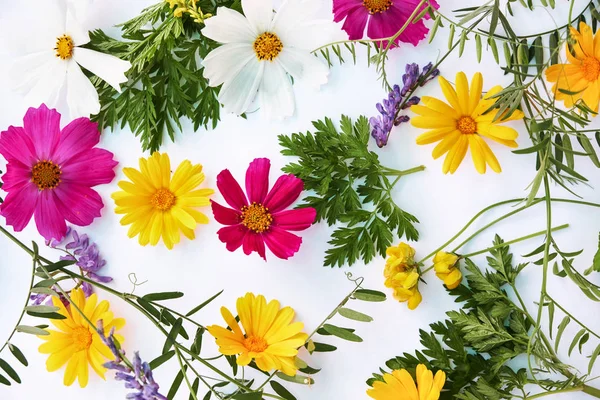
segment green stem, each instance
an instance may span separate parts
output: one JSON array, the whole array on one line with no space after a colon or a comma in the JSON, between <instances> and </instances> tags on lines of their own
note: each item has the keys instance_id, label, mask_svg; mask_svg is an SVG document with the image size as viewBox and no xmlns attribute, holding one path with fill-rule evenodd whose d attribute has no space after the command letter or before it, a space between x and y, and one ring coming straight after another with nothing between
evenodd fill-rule
<instances>
[{"instance_id":1,"label":"green stem","mask_svg":"<svg viewBox=\"0 0 600 400\"><path fill-rule=\"evenodd\" d=\"M583 387L583 392L597 398L600 398L600 389L595 388L584 384Z\"/></svg>"},{"instance_id":2,"label":"green stem","mask_svg":"<svg viewBox=\"0 0 600 400\"><path fill-rule=\"evenodd\" d=\"M488 252L495 249L526 240L542 235L547 234L548 230L542 230L522 237L493 246L489 247L485 249L463 255L460 255L464 258L473 257L473 256ZM569 224L564 224L550 229L551 232L561 230L569 227Z\"/></svg>"},{"instance_id":3,"label":"green stem","mask_svg":"<svg viewBox=\"0 0 600 400\"><path fill-rule=\"evenodd\" d=\"M405 170L397 170L382 166L383 172L385 175L392 176L397 176L399 177L409 175L417 172L424 171L426 167L423 165L415 167Z\"/></svg>"},{"instance_id":4,"label":"green stem","mask_svg":"<svg viewBox=\"0 0 600 400\"><path fill-rule=\"evenodd\" d=\"M579 387L575 387L557 390L553 391L549 391L536 394L529 396L527 396L523 399L527 400L531 400L540 398L552 395L564 393L580 392L584 390L582 386L577 386Z\"/></svg>"},{"instance_id":5,"label":"green stem","mask_svg":"<svg viewBox=\"0 0 600 400\"><path fill-rule=\"evenodd\" d=\"M278 371L274 371L258 388L256 391L260 391L263 387L265 387L268 382L275 377L275 376Z\"/></svg>"},{"instance_id":6,"label":"green stem","mask_svg":"<svg viewBox=\"0 0 600 400\"><path fill-rule=\"evenodd\" d=\"M26 311L26 307L28 306L30 299L30 293L33 286L34 281L35 273L36 260L33 260L33 264L30 282L29 284L29 288L27 292L27 296L23 307L20 315L11 333L3 345L0 349L0 354L9 343L12 338L16 332L17 328L21 323Z\"/></svg>"},{"instance_id":7,"label":"green stem","mask_svg":"<svg viewBox=\"0 0 600 400\"><path fill-rule=\"evenodd\" d=\"M183 374L183 376L191 396L194 400L198 400L197 397L196 393L195 393L187 375L187 371L184 367L182 360L182 356L180 352L176 347L175 349L178 361L180 366L180 370Z\"/></svg>"}]
</instances>

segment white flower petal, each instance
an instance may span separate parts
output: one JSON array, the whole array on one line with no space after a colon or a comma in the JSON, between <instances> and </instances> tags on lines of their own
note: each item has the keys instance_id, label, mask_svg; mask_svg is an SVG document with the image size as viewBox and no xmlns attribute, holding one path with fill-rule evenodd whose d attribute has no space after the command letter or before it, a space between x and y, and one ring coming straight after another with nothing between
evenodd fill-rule
<instances>
[{"instance_id":1,"label":"white flower petal","mask_svg":"<svg viewBox=\"0 0 600 400\"><path fill-rule=\"evenodd\" d=\"M130 62L122 60L114 56L84 48L74 48L73 59L83 67L102 79L118 91L121 93L120 84L128 81L125 73L130 69L131 65Z\"/></svg>"},{"instance_id":2,"label":"white flower petal","mask_svg":"<svg viewBox=\"0 0 600 400\"><path fill-rule=\"evenodd\" d=\"M69 35L72 39L76 47L77 46L81 46L87 44L90 40L88 30L84 29L82 25L76 18L73 11L68 8L66 14L66 23L65 34Z\"/></svg>"},{"instance_id":3,"label":"white flower petal","mask_svg":"<svg viewBox=\"0 0 600 400\"><path fill-rule=\"evenodd\" d=\"M239 72L251 59L256 57L253 49L251 45L247 43L230 43L225 44L210 52L202 62L204 67L203 74L209 81L209 85L215 87L234 78Z\"/></svg>"},{"instance_id":4,"label":"white flower petal","mask_svg":"<svg viewBox=\"0 0 600 400\"><path fill-rule=\"evenodd\" d=\"M306 82L312 87L317 89L322 85L327 83L329 72L327 65L316 57L307 51L285 46L283 50L276 59L289 74L293 76L295 80L302 80Z\"/></svg>"},{"instance_id":5,"label":"white flower petal","mask_svg":"<svg viewBox=\"0 0 600 400\"><path fill-rule=\"evenodd\" d=\"M273 19L273 4L272 0L241 0L242 6L245 15L250 24L259 34L270 30Z\"/></svg>"},{"instance_id":6,"label":"white flower petal","mask_svg":"<svg viewBox=\"0 0 600 400\"><path fill-rule=\"evenodd\" d=\"M318 12L322 6L322 2L319 0L286 0L278 10L273 20L272 32L280 33L293 28L297 25L305 22L308 20L313 19L312 17L318 14Z\"/></svg>"},{"instance_id":7,"label":"white flower petal","mask_svg":"<svg viewBox=\"0 0 600 400\"><path fill-rule=\"evenodd\" d=\"M98 94L94 86L81 70L80 66L73 61L68 63L67 76L67 105L68 103L71 118L84 117L88 117L92 114L97 114L100 110L100 106Z\"/></svg>"},{"instance_id":8,"label":"white flower petal","mask_svg":"<svg viewBox=\"0 0 600 400\"><path fill-rule=\"evenodd\" d=\"M11 73L19 84L15 89L25 94L25 99L27 103L38 106L43 103L50 107L56 106L61 88L64 86L66 70L68 63L54 56L52 52L48 51L41 53L37 53L18 59L13 66ZM16 73L20 73L19 78L16 78Z\"/></svg>"},{"instance_id":9,"label":"white flower petal","mask_svg":"<svg viewBox=\"0 0 600 400\"><path fill-rule=\"evenodd\" d=\"M217 8L217 15L205 20L205 26L201 31L204 36L221 43L253 43L258 35L257 31L253 28L245 17L238 12L224 7Z\"/></svg>"},{"instance_id":10,"label":"white flower petal","mask_svg":"<svg viewBox=\"0 0 600 400\"><path fill-rule=\"evenodd\" d=\"M277 62L262 62L265 66L264 76L259 91L261 110L270 118L278 118L292 116L294 112L295 102L294 95L289 77L281 65Z\"/></svg>"},{"instance_id":11,"label":"white flower petal","mask_svg":"<svg viewBox=\"0 0 600 400\"><path fill-rule=\"evenodd\" d=\"M74 14L78 21L85 21L86 17L89 16L88 11L94 0L66 0L68 6L74 10Z\"/></svg>"},{"instance_id":12,"label":"white flower petal","mask_svg":"<svg viewBox=\"0 0 600 400\"><path fill-rule=\"evenodd\" d=\"M335 40L336 37L339 37L340 29L332 21L316 20L295 25L293 28L277 33L280 37L284 45L312 51L323 45L330 43Z\"/></svg>"},{"instance_id":13,"label":"white flower petal","mask_svg":"<svg viewBox=\"0 0 600 400\"><path fill-rule=\"evenodd\" d=\"M219 101L223 104L225 112L232 112L239 115L247 111L249 106L256 96L260 83L263 78L264 62L260 62L256 59L252 59L247 63L233 79L225 82L221 88L219 95Z\"/></svg>"}]
</instances>

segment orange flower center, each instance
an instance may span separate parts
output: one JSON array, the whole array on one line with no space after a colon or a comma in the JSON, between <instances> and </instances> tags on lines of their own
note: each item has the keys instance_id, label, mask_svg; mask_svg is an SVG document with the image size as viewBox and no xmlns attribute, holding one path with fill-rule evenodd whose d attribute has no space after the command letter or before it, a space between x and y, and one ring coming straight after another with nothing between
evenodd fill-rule
<instances>
[{"instance_id":1,"label":"orange flower center","mask_svg":"<svg viewBox=\"0 0 600 400\"><path fill-rule=\"evenodd\" d=\"M91 347L92 341L92 335L88 328L82 327L76 327L72 332L72 339L77 351L87 350Z\"/></svg>"},{"instance_id":2,"label":"orange flower center","mask_svg":"<svg viewBox=\"0 0 600 400\"><path fill-rule=\"evenodd\" d=\"M48 161L40 161L34 165L32 169L32 182L36 184L40 190L49 189L53 189L57 187L61 181L60 179L61 173L60 167L52 162Z\"/></svg>"},{"instance_id":3,"label":"orange flower center","mask_svg":"<svg viewBox=\"0 0 600 400\"><path fill-rule=\"evenodd\" d=\"M382 13L390 8L393 4L394 3L390 0L363 0L363 5L369 12L369 14L373 14Z\"/></svg>"},{"instance_id":4,"label":"orange flower center","mask_svg":"<svg viewBox=\"0 0 600 400\"><path fill-rule=\"evenodd\" d=\"M151 205L156 209L162 211L166 211L170 210L176 201L176 197L171 191L167 189L161 188L156 191L152 196L150 200Z\"/></svg>"},{"instance_id":5,"label":"orange flower center","mask_svg":"<svg viewBox=\"0 0 600 400\"><path fill-rule=\"evenodd\" d=\"M69 59L72 57L74 47L75 47L74 43L71 37L65 34L57 38L56 46L54 49L56 52L56 56L64 60Z\"/></svg>"},{"instance_id":6,"label":"orange flower center","mask_svg":"<svg viewBox=\"0 0 600 400\"><path fill-rule=\"evenodd\" d=\"M268 348L268 344L266 340L262 337L250 336L244 340L244 346L251 352L260 353L264 351Z\"/></svg>"},{"instance_id":7,"label":"orange flower center","mask_svg":"<svg viewBox=\"0 0 600 400\"><path fill-rule=\"evenodd\" d=\"M600 61L593 57L586 57L582 64L582 72L586 80L591 81L596 81L600 74Z\"/></svg>"},{"instance_id":8,"label":"orange flower center","mask_svg":"<svg viewBox=\"0 0 600 400\"><path fill-rule=\"evenodd\" d=\"M242 211L241 220L242 224L250 230L258 233L262 233L268 230L273 222L273 218L268 209L261 204L255 202L248 206L243 206L241 210Z\"/></svg>"},{"instance_id":9,"label":"orange flower center","mask_svg":"<svg viewBox=\"0 0 600 400\"><path fill-rule=\"evenodd\" d=\"M469 116L462 116L457 122L457 129L463 134L473 134L476 132L477 128L477 124L474 119Z\"/></svg>"},{"instance_id":10,"label":"orange flower center","mask_svg":"<svg viewBox=\"0 0 600 400\"><path fill-rule=\"evenodd\" d=\"M283 49L283 45L281 41L278 36L274 34L269 32L265 32L258 36L255 41L253 45L254 50L257 58L261 61L271 61L276 58Z\"/></svg>"}]
</instances>

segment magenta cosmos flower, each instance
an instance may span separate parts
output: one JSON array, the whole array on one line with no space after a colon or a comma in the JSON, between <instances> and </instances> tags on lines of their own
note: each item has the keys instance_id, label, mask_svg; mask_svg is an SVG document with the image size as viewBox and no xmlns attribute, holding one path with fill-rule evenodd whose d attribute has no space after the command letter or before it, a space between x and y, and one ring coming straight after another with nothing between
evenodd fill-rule
<instances>
[{"instance_id":1,"label":"magenta cosmos flower","mask_svg":"<svg viewBox=\"0 0 600 400\"><path fill-rule=\"evenodd\" d=\"M65 220L75 225L84 226L90 225L94 218L99 217L103 204L101 197L90 187L111 182L115 175L113 169L117 164L111 152L93 147L99 142L100 134L96 123L92 123L88 118L77 118L60 131L60 114L54 109L50 110L43 103L38 109L30 108L25 115L23 127L11 126L0 134L0 153L8 161L6 173L2 177L4 184L3 188L8 194L0 209L0 213L16 231L21 231L29 222L33 214L39 233L47 240L60 240L65 236L67 229Z\"/></svg>"},{"instance_id":2,"label":"magenta cosmos flower","mask_svg":"<svg viewBox=\"0 0 600 400\"><path fill-rule=\"evenodd\" d=\"M365 28L368 22L367 36L372 39L379 39L392 37L402 28L419 4L420 0L333 0L334 21L339 22L345 20L342 28L348 33L350 40L363 39ZM410 23L396 40L396 45L399 41L410 43L416 46L428 34L428 29L421 20L416 23ZM431 7L440 8L435 0L430 0ZM429 19L429 14L424 17Z\"/></svg>"},{"instance_id":3,"label":"magenta cosmos flower","mask_svg":"<svg viewBox=\"0 0 600 400\"><path fill-rule=\"evenodd\" d=\"M224 207L214 201L211 201L214 217L218 222L227 226L218 231L219 239L226 244L226 248L232 252L243 246L244 253L248 255L255 251L266 261L265 244L277 258L287 259L295 254L299 250L302 239L288 231L299 231L304 230L311 226L316 217L316 210L312 208L286 210L299 196L303 190L303 182L292 174L280 176L269 192L269 182L270 160L265 158L258 158L249 164L246 174L245 184L247 197L228 169L224 170L217 176L217 185L224 199L232 208Z\"/></svg>"}]
</instances>

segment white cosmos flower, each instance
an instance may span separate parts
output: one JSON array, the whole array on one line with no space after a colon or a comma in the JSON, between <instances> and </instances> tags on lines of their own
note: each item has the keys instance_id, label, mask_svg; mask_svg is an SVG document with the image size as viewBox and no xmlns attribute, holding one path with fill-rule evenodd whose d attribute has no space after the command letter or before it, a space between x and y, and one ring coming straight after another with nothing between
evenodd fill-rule
<instances>
[{"instance_id":1,"label":"white cosmos flower","mask_svg":"<svg viewBox=\"0 0 600 400\"><path fill-rule=\"evenodd\" d=\"M224 44L208 54L202 63L204 67L204 77L208 79L210 86L224 85L220 88L219 101L223 104L225 111L240 114L246 112L255 101L268 116L275 117L291 116L294 112L294 96L289 74L296 80L305 80L317 88L328 81L328 67L310 52L320 46L330 42L335 32L340 30L329 20L320 20L314 19L323 5L321 0L285 0L282 6L274 14L272 0L242 0L242 6L245 16L233 10L222 7L218 8L216 16L207 19L201 33L206 37Z\"/></svg>"},{"instance_id":2,"label":"white cosmos flower","mask_svg":"<svg viewBox=\"0 0 600 400\"><path fill-rule=\"evenodd\" d=\"M125 73L132 65L128 62L107 54L80 47L90 42L88 31L79 22L85 18L81 13L86 7L73 7L73 0L69 0L65 3L58 0L44 0L46 15L34 25L26 25L31 31L22 47L26 49L27 54L16 59L11 68L11 75L18 91L25 94L28 104L38 104L44 103L50 107L56 107L65 96L71 119L100 112L100 106L98 94L94 86L80 68L82 67L99 77L120 92L120 84L127 81ZM82 0L88 5L90 0Z\"/></svg>"}]
</instances>

